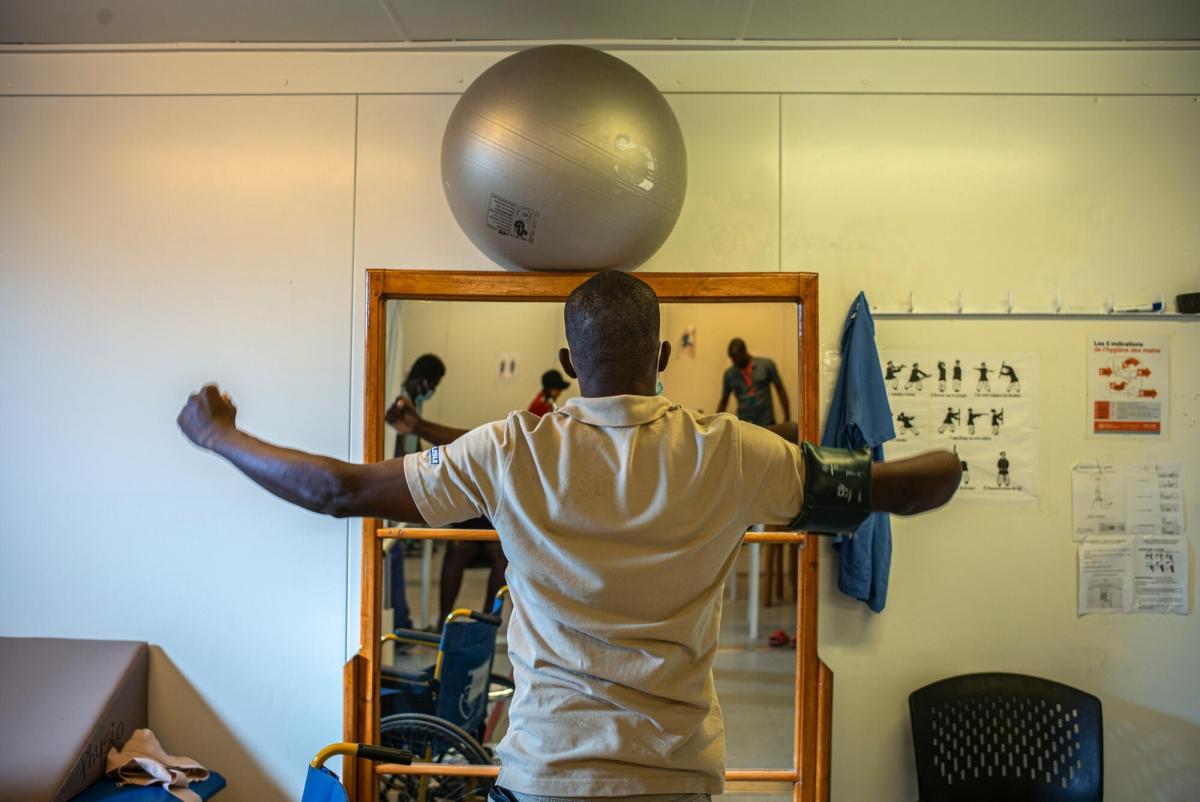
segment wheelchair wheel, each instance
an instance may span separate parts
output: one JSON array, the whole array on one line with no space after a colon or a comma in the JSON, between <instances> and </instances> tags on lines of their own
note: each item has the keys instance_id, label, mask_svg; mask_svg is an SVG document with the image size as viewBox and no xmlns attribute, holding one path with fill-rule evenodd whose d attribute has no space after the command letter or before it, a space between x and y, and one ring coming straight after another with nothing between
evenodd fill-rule
<instances>
[{"instance_id":1,"label":"wheelchair wheel","mask_svg":"<svg viewBox=\"0 0 1200 802\"><path fill-rule=\"evenodd\" d=\"M446 721L430 715L414 713L402 713L382 718L380 726L380 744L412 751L414 761L461 765L488 765L493 762L480 744L464 730ZM380 802L484 802L492 783L491 779L463 777L437 777L406 775L385 775L380 778Z\"/></svg>"}]
</instances>

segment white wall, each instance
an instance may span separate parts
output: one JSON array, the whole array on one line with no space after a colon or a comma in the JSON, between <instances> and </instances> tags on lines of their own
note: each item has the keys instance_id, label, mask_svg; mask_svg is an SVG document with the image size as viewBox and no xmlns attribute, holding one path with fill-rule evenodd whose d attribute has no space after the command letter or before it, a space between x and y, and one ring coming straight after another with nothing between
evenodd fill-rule
<instances>
[{"instance_id":1,"label":"white wall","mask_svg":"<svg viewBox=\"0 0 1200 802\"><path fill-rule=\"evenodd\" d=\"M188 389L216 377L234 392L249 430L321 453L355 456L360 442L362 270L377 266L491 269L454 225L437 178L440 134L458 92L499 53L232 53L0 54L8 97L0 98L0 152L5 170L0 221L0 342L4 436L0 633L144 638L159 645L155 723L173 749L208 760L232 776L231 801L295 798L304 762L317 745L340 737L340 664L356 641L357 532L283 507L178 437L171 420ZM678 229L644 270L812 270L821 273L822 348L835 349L845 307L861 287L879 304L948 303L961 287L970 305L999 304L1010 288L1022 305L1047 304L1058 287L1069 305L1097 307L1109 291L1126 302L1198 288L1200 252L1200 53L1188 48L1012 49L818 46L795 52L630 51L621 53L668 92L689 144L690 191ZM1187 473L1189 538L1196 540L1200 323L1121 323L1119 330L1170 333L1174 348L1172 437L1160 446L1098 444L1082 439L1083 335L1099 324L1072 322L879 321L881 346L927 348L949 339L981 350L999 338L1041 354L1042 501L1035 510L984 516L968 507L897 523L890 606L880 617L834 593L826 554L820 648L835 672L834 800L914 799L905 696L925 681L962 671L1001 669L1043 674L1097 692L1105 702L1108 800L1186 800L1200 788L1200 705L1192 680L1200 639L1198 617L1075 618L1066 469L1075 458L1110 453L1179 457Z\"/></svg>"},{"instance_id":2,"label":"white wall","mask_svg":"<svg viewBox=\"0 0 1200 802\"><path fill-rule=\"evenodd\" d=\"M4 174L0 205L0 373L4 381L0 522L0 633L11 635L145 640L157 646L152 667L151 726L173 753L193 756L228 774L240 801L298 797L306 754L340 734L347 526L282 505L182 438L173 422L188 394L207 380L220 380L241 407L241 423L268 438L343 457L348 453L354 99L342 97L211 98L0 98L0 151Z\"/></svg>"},{"instance_id":3,"label":"white wall","mask_svg":"<svg viewBox=\"0 0 1200 802\"><path fill-rule=\"evenodd\" d=\"M966 351L1004 348L1040 354L1041 502L1028 510L959 507L913 520L894 520L895 548L888 608L877 618L835 593L822 596L822 654L835 670L834 798L863 799L912 766L905 696L914 689L946 675L997 669L1051 677L1096 693L1103 700L1106 729L1106 800L1180 800L1200 797L1200 706L1193 667L1200 650L1200 619L1159 616L1076 617L1069 472L1076 460L1108 457L1180 459L1185 464L1193 574L1200 507L1200 406L1200 322L879 320L876 334L881 348L939 349L949 342ZM1019 307L1048 309L1060 288L1068 305L1099 310L1109 292L1130 304L1200 286L1200 236L1193 222L1200 211L1200 106L1193 98L991 97L788 97L784 104L784 258L821 272L823 346L835 348L845 306L859 287L876 303L897 306L913 291L917 305L948 309L961 289L970 308L1001 308L1010 288ZM1172 341L1172 434L1162 443L1086 440L1085 336L1095 332L1170 334ZM834 562L826 560L823 581L832 586ZM854 752L864 741L872 744L868 760Z\"/></svg>"}]
</instances>

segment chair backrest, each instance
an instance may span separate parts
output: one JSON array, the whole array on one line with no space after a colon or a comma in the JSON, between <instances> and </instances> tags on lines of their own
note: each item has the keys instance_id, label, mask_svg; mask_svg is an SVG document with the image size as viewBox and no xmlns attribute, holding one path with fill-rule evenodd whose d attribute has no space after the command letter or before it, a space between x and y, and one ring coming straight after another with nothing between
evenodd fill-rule
<instances>
[{"instance_id":1,"label":"chair backrest","mask_svg":"<svg viewBox=\"0 0 1200 802\"><path fill-rule=\"evenodd\" d=\"M1097 697L1069 686L1036 677L1003 673L979 673L948 678L918 689L909 698L920 797L923 802L1101 802L1103 767L1101 703Z\"/></svg>"},{"instance_id":2,"label":"chair backrest","mask_svg":"<svg viewBox=\"0 0 1200 802\"><path fill-rule=\"evenodd\" d=\"M473 612L472 617L452 620L444 624L440 649L443 655L436 701L436 716L457 725L469 732L474 732L483 725L486 714L487 695L495 651L499 619Z\"/></svg>"}]
</instances>

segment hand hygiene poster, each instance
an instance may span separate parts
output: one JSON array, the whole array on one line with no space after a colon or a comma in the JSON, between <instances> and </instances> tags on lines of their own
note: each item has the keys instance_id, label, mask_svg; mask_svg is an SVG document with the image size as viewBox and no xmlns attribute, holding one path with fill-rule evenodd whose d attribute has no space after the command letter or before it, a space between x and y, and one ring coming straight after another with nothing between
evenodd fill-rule
<instances>
[{"instance_id":1,"label":"hand hygiene poster","mask_svg":"<svg viewBox=\"0 0 1200 802\"><path fill-rule=\"evenodd\" d=\"M963 353L947 349L943 351L885 351L880 356L897 438L884 446L888 458L904 457L936 448L954 449L963 465L963 477L955 502L1009 505L1036 502L1038 495L1038 434L1035 405L1038 360L1033 353Z\"/></svg>"},{"instance_id":2,"label":"hand hygiene poster","mask_svg":"<svg viewBox=\"0 0 1200 802\"><path fill-rule=\"evenodd\" d=\"M1166 336L1144 337L1112 337L1091 334L1088 341L1088 410L1089 434L1098 436L1133 435L1159 437L1167 435L1169 386L1168 377L1168 340Z\"/></svg>"}]
</instances>

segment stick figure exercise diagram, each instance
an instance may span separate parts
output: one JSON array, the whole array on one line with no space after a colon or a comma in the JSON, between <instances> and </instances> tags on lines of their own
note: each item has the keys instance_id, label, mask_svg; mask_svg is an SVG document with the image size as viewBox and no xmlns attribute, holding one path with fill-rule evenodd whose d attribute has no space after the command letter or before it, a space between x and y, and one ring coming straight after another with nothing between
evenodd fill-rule
<instances>
[{"instance_id":1,"label":"stick figure exercise diagram","mask_svg":"<svg viewBox=\"0 0 1200 802\"><path fill-rule=\"evenodd\" d=\"M1175 554L1172 550L1166 549L1150 549L1143 552L1144 561L1147 572L1151 574L1174 574L1176 569L1175 560Z\"/></svg>"},{"instance_id":2,"label":"stick figure exercise diagram","mask_svg":"<svg viewBox=\"0 0 1200 802\"><path fill-rule=\"evenodd\" d=\"M1091 608L1110 609L1122 608L1124 604L1124 589L1122 584L1108 578L1092 578L1088 585L1088 603Z\"/></svg>"},{"instance_id":3,"label":"stick figure exercise diagram","mask_svg":"<svg viewBox=\"0 0 1200 802\"><path fill-rule=\"evenodd\" d=\"M1091 509L1094 511L1100 511L1112 507L1111 492L1106 496L1103 471L1101 468L1093 477L1093 491L1091 503Z\"/></svg>"},{"instance_id":4,"label":"stick figure exercise diagram","mask_svg":"<svg viewBox=\"0 0 1200 802\"><path fill-rule=\"evenodd\" d=\"M985 361L974 368L979 374L979 378L975 388L977 393L991 393L989 376L992 371Z\"/></svg>"},{"instance_id":5,"label":"stick figure exercise diagram","mask_svg":"<svg viewBox=\"0 0 1200 802\"><path fill-rule=\"evenodd\" d=\"M929 374L921 370L918 363L914 362L911 367L910 375L908 381L905 386L906 389L915 389L919 391L923 389L923 380L929 377Z\"/></svg>"},{"instance_id":6,"label":"stick figure exercise diagram","mask_svg":"<svg viewBox=\"0 0 1200 802\"><path fill-rule=\"evenodd\" d=\"M996 481L997 487L1009 487L1011 483L1009 474L1010 464L1005 451L1000 451L997 463L997 479Z\"/></svg>"},{"instance_id":7,"label":"stick figure exercise diagram","mask_svg":"<svg viewBox=\"0 0 1200 802\"><path fill-rule=\"evenodd\" d=\"M902 428L898 435L902 437L910 435L914 437L919 436L920 432L915 423L916 417L908 414L902 410L896 415L896 420L900 423Z\"/></svg>"},{"instance_id":8,"label":"stick figure exercise diagram","mask_svg":"<svg viewBox=\"0 0 1200 802\"><path fill-rule=\"evenodd\" d=\"M896 350L879 352L879 370L890 408L895 437L888 447L892 456L909 456L931 448L954 449L964 471L959 487L960 503L1019 504L1037 500L1040 467L1037 436L1038 356L1009 350L974 352L947 347L934 350Z\"/></svg>"},{"instance_id":9,"label":"stick figure exercise diagram","mask_svg":"<svg viewBox=\"0 0 1200 802\"><path fill-rule=\"evenodd\" d=\"M953 451L959 457L962 477L961 478L961 485L970 485L970 479L969 466L967 460L961 455L958 452L957 446L954 446Z\"/></svg>"},{"instance_id":10,"label":"stick figure exercise diagram","mask_svg":"<svg viewBox=\"0 0 1200 802\"><path fill-rule=\"evenodd\" d=\"M1005 389L1005 393L1014 394L1020 392L1020 381L1013 367L1002 361L999 373L1000 376L1008 379L1008 384Z\"/></svg>"},{"instance_id":11,"label":"stick figure exercise diagram","mask_svg":"<svg viewBox=\"0 0 1200 802\"><path fill-rule=\"evenodd\" d=\"M1107 364L1099 368L1099 376L1106 378L1109 391L1137 398L1155 398L1158 394L1156 388L1147 385L1152 373L1151 369L1143 364L1139 358L1133 356L1110 358Z\"/></svg>"}]
</instances>

